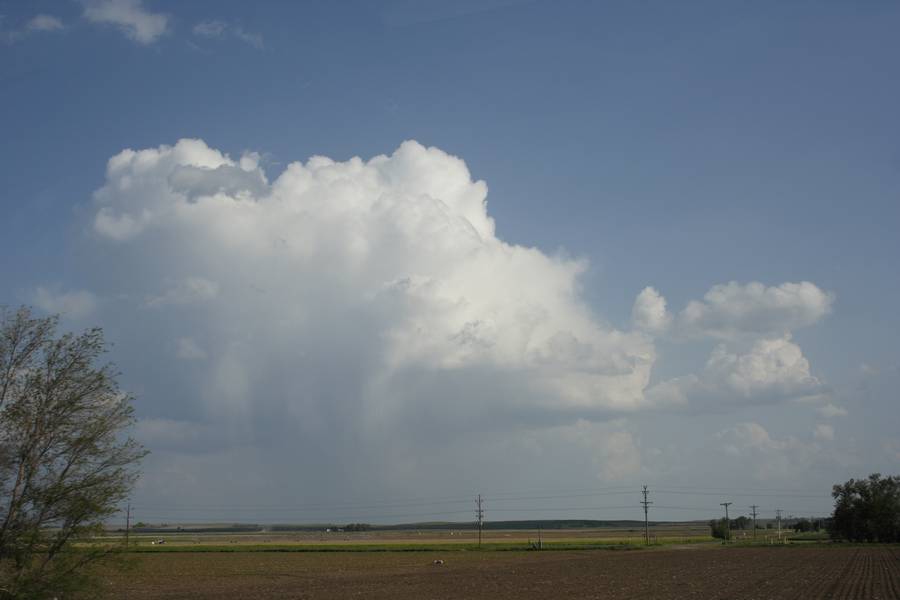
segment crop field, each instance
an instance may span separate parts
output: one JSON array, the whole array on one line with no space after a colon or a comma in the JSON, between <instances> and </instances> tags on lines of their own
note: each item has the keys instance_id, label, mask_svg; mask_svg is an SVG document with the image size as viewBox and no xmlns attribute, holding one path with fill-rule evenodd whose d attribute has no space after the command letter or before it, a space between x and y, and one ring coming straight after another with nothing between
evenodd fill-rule
<instances>
[{"instance_id":1,"label":"crop field","mask_svg":"<svg viewBox=\"0 0 900 600\"><path fill-rule=\"evenodd\" d=\"M236 532L194 533L176 530L162 533L131 535L129 545L132 550L160 552L199 551L282 550L286 551L357 550L370 550L459 549L463 547L473 549L477 547L477 533L469 528L442 530L382 530L366 532L318 531L290 532ZM569 529L527 530L484 530L482 544L488 549L527 549L540 538L545 547L589 547L643 544L644 530L631 528L573 528ZM659 544L707 542L711 540L708 527L678 525L655 527L650 530L651 542ZM110 536L105 540L111 544L122 541L121 536ZM158 540L164 540L164 544L158 545Z\"/></svg>"},{"instance_id":2,"label":"crop field","mask_svg":"<svg viewBox=\"0 0 900 600\"><path fill-rule=\"evenodd\" d=\"M711 544L695 544L643 550L528 552L524 551L370 552L167 552L134 554L133 571L106 577L112 597L132 600L153 599L342 599L350 597L396 599L496 599L533 597L587 599L591 598L664 600L685 598L758 599L900 599L900 547L823 545L728 547Z\"/></svg>"}]
</instances>

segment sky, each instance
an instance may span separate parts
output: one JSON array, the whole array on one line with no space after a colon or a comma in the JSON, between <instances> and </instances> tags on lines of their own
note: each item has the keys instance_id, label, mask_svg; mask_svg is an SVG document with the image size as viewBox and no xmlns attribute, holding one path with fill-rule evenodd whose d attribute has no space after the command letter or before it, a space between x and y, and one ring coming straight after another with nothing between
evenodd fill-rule
<instances>
[{"instance_id":1,"label":"sky","mask_svg":"<svg viewBox=\"0 0 900 600\"><path fill-rule=\"evenodd\" d=\"M580 2L576 1L174 2L159 0L8 1L0 1L0 303L60 315L66 330L101 325L138 417L133 434L150 451L132 499L136 521L396 522L473 519L475 494L484 495L486 518L642 519L640 487L650 488L651 520L712 519L731 500L733 513L828 515L831 485L875 472L896 474L900 465L897 234L900 223L900 5L893 2Z\"/></svg>"}]
</instances>

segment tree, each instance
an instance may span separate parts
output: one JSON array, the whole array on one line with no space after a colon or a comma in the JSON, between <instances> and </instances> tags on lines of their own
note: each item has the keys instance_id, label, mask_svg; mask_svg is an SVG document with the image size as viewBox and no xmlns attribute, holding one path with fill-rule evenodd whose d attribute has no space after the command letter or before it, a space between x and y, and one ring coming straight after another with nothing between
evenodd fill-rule
<instances>
[{"instance_id":1,"label":"tree","mask_svg":"<svg viewBox=\"0 0 900 600\"><path fill-rule=\"evenodd\" d=\"M709 524L711 535L714 538L726 540L730 539L729 522L724 518L716 520L710 520Z\"/></svg>"},{"instance_id":2,"label":"tree","mask_svg":"<svg viewBox=\"0 0 900 600\"><path fill-rule=\"evenodd\" d=\"M793 526L794 531L803 533L813 531L814 527L813 522L805 518L801 518L794 523Z\"/></svg>"},{"instance_id":3,"label":"tree","mask_svg":"<svg viewBox=\"0 0 900 600\"><path fill-rule=\"evenodd\" d=\"M108 545L83 543L102 531L103 521L117 512L117 506L127 497L137 477L136 465L146 452L125 433L134 420L130 397L120 391L112 365L98 363L106 348L101 330L96 328L79 333L57 334L58 318L35 318L27 307L14 310L0 308L0 598L74 597L89 589L92 567L113 553Z\"/></svg>"},{"instance_id":4,"label":"tree","mask_svg":"<svg viewBox=\"0 0 900 600\"><path fill-rule=\"evenodd\" d=\"M835 500L834 512L828 524L829 533L833 539L845 539L857 542L900 542L900 476L882 477L876 472L867 479L856 480L851 479L842 485L834 485L832 495Z\"/></svg>"}]
</instances>

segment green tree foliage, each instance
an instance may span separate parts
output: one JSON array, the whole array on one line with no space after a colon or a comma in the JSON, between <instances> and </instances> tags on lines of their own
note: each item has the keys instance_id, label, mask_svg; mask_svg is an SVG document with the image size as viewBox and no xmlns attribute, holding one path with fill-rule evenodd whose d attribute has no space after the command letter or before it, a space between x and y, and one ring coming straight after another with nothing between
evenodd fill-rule
<instances>
[{"instance_id":1,"label":"green tree foliage","mask_svg":"<svg viewBox=\"0 0 900 600\"><path fill-rule=\"evenodd\" d=\"M793 525L793 529L797 532L808 532L813 531L813 525L811 521L807 519L798 519Z\"/></svg>"},{"instance_id":2,"label":"green tree foliage","mask_svg":"<svg viewBox=\"0 0 900 600\"><path fill-rule=\"evenodd\" d=\"M730 539L728 522L725 518L715 520L711 520L709 524L711 532L711 536L714 538L726 540Z\"/></svg>"},{"instance_id":3,"label":"green tree foliage","mask_svg":"<svg viewBox=\"0 0 900 600\"><path fill-rule=\"evenodd\" d=\"M100 329L91 329L79 334L57 334L57 318L35 318L26 307L15 311L0 309L0 598L70 598L91 596L98 588L91 581L92 567L112 554L109 547L89 543L91 536L102 532L102 522L114 514L131 489L136 478L135 465L145 453L124 431L134 422L130 398L119 390L112 367L98 362L106 347Z\"/></svg>"},{"instance_id":4,"label":"green tree foliage","mask_svg":"<svg viewBox=\"0 0 900 600\"><path fill-rule=\"evenodd\" d=\"M835 508L828 527L831 538L849 540L857 542L900 542L900 476L884 477L877 473L866 479L856 480L852 479L841 485L834 485L832 495L835 500Z\"/></svg>"}]
</instances>

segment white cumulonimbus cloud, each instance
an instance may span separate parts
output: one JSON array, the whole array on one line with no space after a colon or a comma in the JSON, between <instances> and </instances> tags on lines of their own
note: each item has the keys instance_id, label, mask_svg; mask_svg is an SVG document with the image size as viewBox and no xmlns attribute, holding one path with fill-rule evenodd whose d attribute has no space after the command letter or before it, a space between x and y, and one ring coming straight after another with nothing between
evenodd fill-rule
<instances>
[{"instance_id":1,"label":"white cumulonimbus cloud","mask_svg":"<svg viewBox=\"0 0 900 600\"><path fill-rule=\"evenodd\" d=\"M508 244L497 238L486 210L486 184L472 180L464 162L439 150L406 141L391 155L337 162L322 156L291 164L271 183L252 153L236 161L198 140L182 140L175 145L120 153L109 160L106 184L95 193L94 231L112 247L107 260L128 262L113 268L121 274L115 292L142 296L142 306L161 314L142 313L141 319L179 320L179 310L192 315L181 323L181 356L197 356L182 340L208 349L210 389L221 389L229 407L263 403L272 395L288 412L316 412L321 402L361 402L358 413L376 422L424 410L455 413L463 405L508 413L571 413L570 418L641 408L655 353L646 337L602 326L579 296L578 281L586 262L547 255L536 249ZM273 367L298 373L299 388L270 388ZM341 387L353 382L355 400L332 398L331 383ZM457 389L463 396L450 399L433 389ZM321 361L346 362L322 371Z\"/></svg>"},{"instance_id":2,"label":"white cumulonimbus cloud","mask_svg":"<svg viewBox=\"0 0 900 600\"><path fill-rule=\"evenodd\" d=\"M587 262L502 242L486 209L487 185L472 178L464 162L438 149L406 141L392 154L340 162L319 156L290 164L271 181L252 152L235 160L197 140L184 139L172 146L120 152L109 160L105 184L94 193L92 286L109 301L103 323L117 343L119 365L144 387L138 393L142 417L155 425L139 428L144 443L164 451L175 436L234 452L178 458L180 469L212 473L243 466L262 476L266 469L296 468L296 456L317 456L316 473L357 471L354 486L377 472L380 485L402 486L446 461L435 448L456 447L454 461L476 445L459 440L478 431L532 431L538 444L554 445L542 432L649 408L644 393L655 358L653 341L643 333L618 330L599 321L581 298L578 281ZM573 453L589 448L596 474L604 480L622 478L641 464L632 434L580 425L577 429L603 436L587 445L582 434L568 441ZM219 486L222 482L178 471L190 485ZM161 465L148 470L147 485L164 485ZM128 340L140 340L140 348L130 349Z\"/></svg>"},{"instance_id":3,"label":"white cumulonimbus cloud","mask_svg":"<svg viewBox=\"0 0 900 600\"><path fill-rule=\"evenodd\" d=\"M449 470L473 452L512 450L561 457L590 456L585 466L603 481L625 480L642 470L638 438L609 420L615 416L661 407L765 402L816 395L824 389L788 333L762 334L811 323L829 308L801 309L775 292L814 300L821 293L813 284L718 286L675 319L654 287L643 289L634 304L631 331L617 329L598 319L580 295L579 281L587 262L499 240L486 206L487 184L472 178L463 160L409 140L390 155L336 161L320 156L292 163L271 180L254 152L234 159L199 140L185 139L171 146L120 152L108 161L105 184L95 192L90 219L91 289L104 298L102 323L117 344L117 362L138 384L142 440L150 446L181 453L176 471L150 468L147 486L187 485L227 494L223 481L199 474L252 470L245 491L315 455L314 473L356 473L330 486L376 485L402 486L441 465ZM738 336L714 350L702 372L648 386L656 355L654 338L686 326L718 338L755 330L756 340ZM514 444L502 436L473 438L480 432L519 432ZM495 474L509 473L512 459L496 459ZM191 444L171 446L173 438L191 440ZM443 457L439 448L454 448L453 457Z\"/></svg>"}]
</instances>

